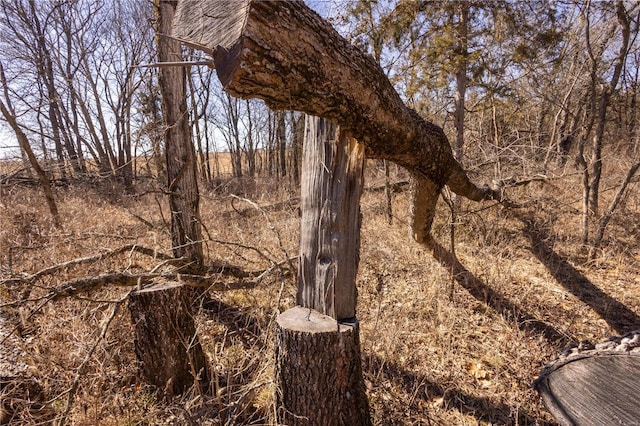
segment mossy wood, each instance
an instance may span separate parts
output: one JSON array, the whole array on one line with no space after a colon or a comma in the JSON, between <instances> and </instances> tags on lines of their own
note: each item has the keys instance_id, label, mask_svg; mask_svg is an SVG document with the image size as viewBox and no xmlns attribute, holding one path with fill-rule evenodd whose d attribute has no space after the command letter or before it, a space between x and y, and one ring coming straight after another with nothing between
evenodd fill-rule
<instances>
[{"instance_id":1,"label":"mossy wood","mask_svg":"<svg viewBox=\"0 0 640 426\"><path fill-rule=\"evenodd\" d=\"M193 0L181 0L178 4L172 34L185 44L208 53L213 57L218 75L227 93L244 98L262 98L271 108L297 110L333 121L364 145L367 157L391 160L413 172L422 199L414 208L414 236L419 242L428 238L436 202L442 187L447 184L453 192L476 201L498 197L497 193L487 186L479 187L472 183L454 158L447 138L440 127L423 119L413 110L407 107L373 58L359 50L342 37L324 20L301 1L263 1L241 0L232 2Z\"/></svg>"},{"instance_id":2,"label":"mossy wood","mask_svg":"<svg viewBox=\"0 0 640 426\"><path fill-rule=\"evenodd\" d=\"M205 355L197 337L191 304L196 290L177 282L169 282L134 292L129 297L128 305L134 332L135 353L138 361L141 378L147 383L155 386L169 396L181 394L195 384L206 392L209 377Z\"/></svg>"},{"instance_id":3,"label":"mossy wood","mask_svg":"<svg viewBox=\"0 0 640 426\"><path fill-rule=\"evenodd\" d=\"M637 400L640 393L640 347L629 349L624 342L609 350L595 349L576 353L557 360L547 366L534 386L541 396L545 405L561 425L597 426L620 425L640 425L640 405Z\"/></svg>"},{"instance_id":4,"label":"mossy wood","mask_svg":"<svg viewBox=\"0 0 640 426\"><path fill-rule=\"evenodd\" d=\"M278 424L311 426L370 425L369 409L362 374L358 322L354 319L349 321L341 322L308 308L296 307L282 313L277 319L278 328L276 350L276 380L278 384Z\"/></svg>"},{"instance_id":5,"label":"mossy wood","mask_svg":"<svg viewBox=\"0 0 640 426\"><path fill-rule=\"evenodd\" d=\"M297 304L311 308L339 320L356 317L356 278L359 255L360 231L360 215L359 202L363 184L364 151L363 146L340 130L338 126L318 117L307 116L305 124L305 138L303 149L301 192L301 222Z\"/></svg>"}]
</instances>

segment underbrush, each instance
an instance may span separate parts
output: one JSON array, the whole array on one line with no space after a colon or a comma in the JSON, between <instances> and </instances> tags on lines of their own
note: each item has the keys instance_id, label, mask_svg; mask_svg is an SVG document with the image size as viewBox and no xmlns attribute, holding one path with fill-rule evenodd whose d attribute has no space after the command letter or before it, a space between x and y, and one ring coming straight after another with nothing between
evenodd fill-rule
<instances>
[{"instance_id":1,"label":"underbrush","mask_svg":"<svg viewBox=\"0 0 640 426\"><path fill-rule=\"evenodd\" d=\"M519 204L511 208L495 202L477 203L459 201L455 224L451 224L449 206L442 201L434 227L437 249L432 252L409 239L408 193L400 191L393 196L393 219L388 222L383 191L366 191L361 201L363 218L358 286L364 376L375 425L554 424L531 385L543 366L567 346L585 341L594 342L640 328L640 200L636 188L612 221L601 249L591 261L580 241L580 190L577 175L566 175L507 189L507 196ZM140 382L133 347L132 324L123 301L129 287L105 286L84 293L51 298L51 289L74 280L110 273L137 273L154 270L163 262L161 254L171 255L167 200L161 192L139 189L137 195L80 184L58 190L57 199L65 230L53 228L39 190L19 187L4 188L0 219L1 347L10 348L20 363L0 382L3 424L40 424L65 418L68 424L132 425L137 424L274 424L273 350L275 317L295 303L295 258L298 248L298 195L274 181L262 180L245 185L225 181L202 189L201 208L207 261L234 265L261 278L253 288L209 292L198 306L197 327L213 379L206 397L193 390L181 396L167 395ZM367 170L367 187L382 186L384 176L373 166ZM219 280L228 284L244 279L220 275ZM142 253L132 247L146 247L158 256ZM54 265L62 265L52 273L38 273ZM407 179L400 170L395 172L394 181ZM87 257L91 260L63 265L72 260ZM8 368L6 358L0 360L0 368ZM449 255L454 248L457 262Z\"/></svg>"}]
</instances>

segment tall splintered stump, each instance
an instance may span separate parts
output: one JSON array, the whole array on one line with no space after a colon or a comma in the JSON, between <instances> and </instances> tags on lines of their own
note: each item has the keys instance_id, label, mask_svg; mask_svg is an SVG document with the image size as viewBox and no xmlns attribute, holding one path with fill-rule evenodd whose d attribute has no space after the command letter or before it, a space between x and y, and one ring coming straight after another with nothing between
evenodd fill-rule
<instances>
[{"instance_id":1,"label":"tall splintered stump","mask_svg":"<svg viewBox=\"0 0 640 426\"><path fill-rule=\"evenodd\" d=\"M209 378L205 356L196 334L196 329L191 307L192 298L189 294L191 289L177 282L170 282L137 291L131 294L129 300L129 309L135 335L135 350L141 377L145 382L156 387L167 395L181 394L195 384L203 391L207 388Z\"/></svg>"},{"instance_id":2,"label":"tall splintered stump","mask_svg":"<svg viewBox=\"0 0 640 426\"><path fill-rule=\"evenodd\" d=\"M310 116L306 118L301 187L301 232L297 303L301 305L278 316L278 344L276 348L276 379L279 386L278 401L279 423L290 425L366 425L371 424L361 367L358 323L356 317L356 293L355 280L358 264L360 221L359 201L363 179L364 149L354 139L339 131L338 127L325 120Z\"/></svg>"}]
</instances>

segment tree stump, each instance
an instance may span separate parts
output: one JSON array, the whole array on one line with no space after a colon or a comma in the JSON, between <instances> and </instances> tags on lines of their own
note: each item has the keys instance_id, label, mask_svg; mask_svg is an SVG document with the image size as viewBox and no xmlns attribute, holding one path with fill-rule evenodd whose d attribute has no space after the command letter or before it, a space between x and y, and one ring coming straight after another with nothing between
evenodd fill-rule
<instances>
[{"instance_id":1,"label":"tree stump","mask_svg":"<svg viewBox=\"0 0 640 426\"><path fill-rule=\"evenodd\" d=\"M539 392L546 407L561 425L591 425L595 426L618 425L640 425L640 406L637 401L640 390L640 331L635 331L624 336L611 338L590 348L575 348L562 354L559 358L548 364L534 384L534 388Z\"/></svg>"},{"instance_id":2,"label":"tree stump","mask_svg":"<svg viewBox=\"0 0 640 426\"><path fill-rule=\"evenodd\" d=\"M128 304L135 335L135 350L141 376L145 382L163 390L166 396L181 394L195 384L202 389L207 389L209 376L205 356L196 333L196 329L191 307L195 291L191 288L177 282L169 282L131 293Z\"/></svg>"},{"instance_id":3,"label":"tree stump","mask_svg":"<svg viewBox=\"0 0 640 426\"><path fill-rule=\"evenodd\" d=\"M276 352L276 379L280 390L278 394L279 422L288 425L321 426L344 425L370 425L369 409L362 377L359 335L359 326L356 318L339 322L328 316L308 308L296 307L283 312L277 319L278 329Z\"/></svg>"}]
</instances>

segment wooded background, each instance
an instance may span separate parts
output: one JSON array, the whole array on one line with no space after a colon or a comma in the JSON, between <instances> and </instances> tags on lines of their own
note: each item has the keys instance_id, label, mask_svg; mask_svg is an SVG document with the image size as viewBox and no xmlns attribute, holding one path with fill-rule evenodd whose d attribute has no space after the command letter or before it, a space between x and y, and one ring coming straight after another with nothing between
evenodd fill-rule
<instances>
[{"instance_id":1,"label":"wooded background","mask_svg":"<svg viewBox=\"0 0 640 426\"><path fill-rule=\"evenodd\" d=\"M583 220L582 239L598 246L612 213L637 169L638 6L633 2L462 2L456 5L437 2L356 1L348 4L321 2L315 4L349 40L378 60L405 102L425 118L443 127L449 134L457 160L470 170L477 182L544 175L563 163L582 175ZM118 177L129 189L140 176L162 176L165 171L157 68L143 66L159 62L154 44L154 10L150 2L127 0L112 6L88 0L73 2L41 2L26 0L2 3L1 20L2 42L1 65L5 157L22 159L27 172L34 167L29 150L53 180L97 174ZM209 184L222 177L288 176L296 185L299 179L301 118L294 112L272 112L260 102L238 100L221 91L213 70L201 65L187 68L189 118L201 179ZM607 161L603 147L626 153L625 172L616 186L620 193L613 205L603 206L599 203L600 184ZM222 167L216 153L226 150L232 157L230 170ZM185 61L203 61L202 54L186 49L182 56ZM10 136L22 132L25 142L12 142Z\"/></svg>"}]
</instances>

